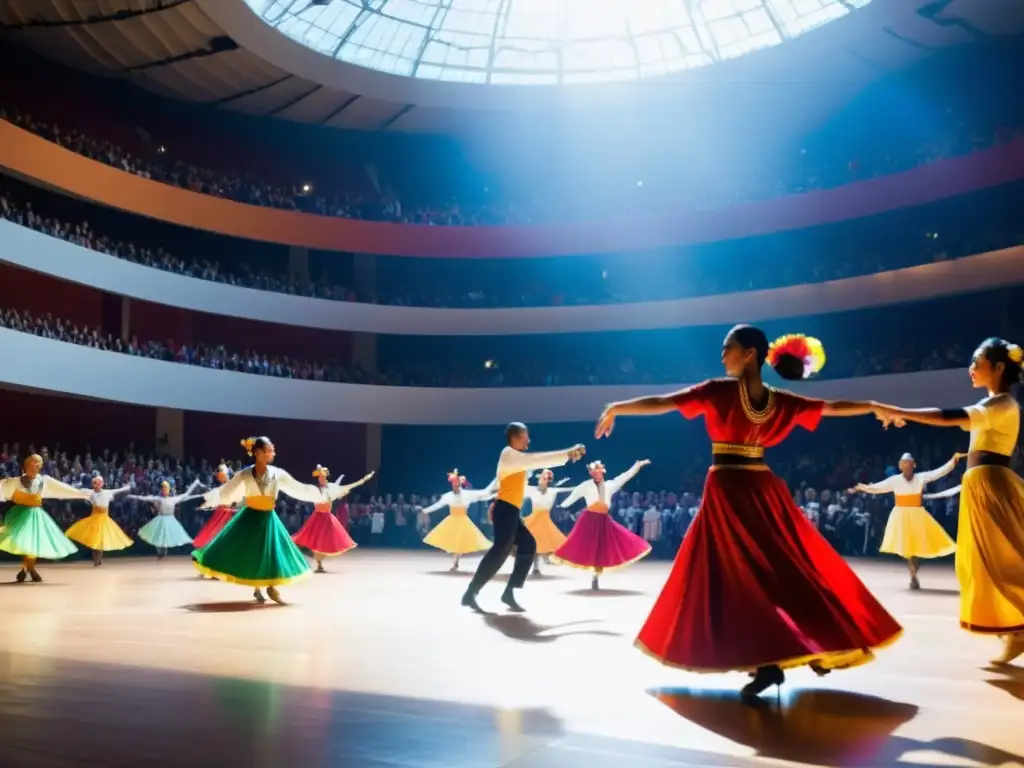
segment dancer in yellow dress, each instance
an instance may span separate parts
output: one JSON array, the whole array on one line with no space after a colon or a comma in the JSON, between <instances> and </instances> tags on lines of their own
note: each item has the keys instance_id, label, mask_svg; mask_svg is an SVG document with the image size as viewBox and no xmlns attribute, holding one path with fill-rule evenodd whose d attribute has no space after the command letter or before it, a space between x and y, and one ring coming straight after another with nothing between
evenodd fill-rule
<instances>
[{"instance_id":1,"label":"dancer in yellow dress","mask_svg":"<svg viewBox=\"0 0 1024 768\"><path fill-rule=\"evenodd\" d=\"M975 633L1002 636L1005 647L994 663L1006 664L1024 654L1024 481L1010 467L1011 456L1016 446L1020 425L1020 408L1011 391L1021 382L1024 350L1000 338L989 338L975 351L969 372L974 387L987 389L988 395L976 404L960 409L906 409L887 406L881 415L897 426L909 421L936 426L955 426L971 432L967 466L961 485L956 567L961 593L960 621L962 628Z\"/></svg>"},{"instance_id":2,"label":"dancer in yellow dress","mask_svg":"<svg viewBox=\"0 0 1024 768\"><path fill-rule=\"evenodd\" d=\"M468 516L468 508L474 503L491 499L496 495L496 482L481 490L465 489L466 478L459 473L457 468L447 475L452 490L442 495L438 501L422 510L425 515L447 506L450 514L430 531L424 539L425 543L449 553L453 558L452 571L458 571L461 556L467 554L490 549L491 543Z\"/></svg>"},{"instance_id":3,"label":"dancer in yellow dress","mask_svg":"<svg viewBox=\"0 0 1024 768\"><path fill-rule=\"evenodd\" d=\"M566 541L566 537L551 519L551 510L557 502L557 494L568 493L574 489L559 487L568 480L565 478L552 485L554 475L550 469L544 469L539 473L537 486L527 485L526 497L531 503L531 513L523 520L524 524L536 541L536 553L533 563L533 576L542 576L538 563L542 555L546 558Z\"/></svg>"},{"instance_id":4,"label":"dancer in yellow dress","mask_svg":"<svg viewBox=\"0 0 1024 768\"><path fill-rule=\"evenodd\" d=\"M75 523L64 533L68 538L91 549L94 567L102 565L104 551L121 550L131 546L133 542L109 515L109 506L115 496L131 490L130 484L111 490L104 490L104 479L100 474L92 478L92 491L89 497L92 508L91 514Z\"/></svg>"},{"instance_id":5,"label":"dancer in yellow dress","mask_svg":"<svg viewBox=\"0 0 1024 768\"><path fill-rule=\"evenodd\" d=\"M880 549L884 553L895 554L907 560L910 576L910 590L921 589L918 577L919 559L943 557L956 551L956 543L922 506L924 486L949 474L966 454L957 453L943 466L927 472L915 473L916 461L910 453L904 453L899 462L900 473L873 484L857 484L850 492L861 492L871 494L894 493L895 504L889 516Z\"/></svg>"}]
</instances>

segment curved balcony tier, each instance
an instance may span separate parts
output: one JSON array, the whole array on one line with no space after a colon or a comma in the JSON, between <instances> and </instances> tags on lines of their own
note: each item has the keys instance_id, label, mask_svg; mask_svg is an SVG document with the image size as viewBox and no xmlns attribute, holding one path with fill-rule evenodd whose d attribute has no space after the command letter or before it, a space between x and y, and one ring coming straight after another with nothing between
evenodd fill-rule
<instances>
[{"instance_id":1,"label":"curved balcony tier","mask_svg":"<svg viewBox=\"0 0 1024 768\"><path fill-rule=\"evenodd\" d=\"M4 121L0 121L0 166L12 174L89 201L171 223L240 238L331 251L419 257L502 258L535 257L626 252L755 236L859 218L905 207L920 205L1024 178L1024 140L1020 139L963 157L938 161L907 171L843 186L707 211L686 211L677 215L611 219L595 222L525 227L488 226L472 227L428 226L349 220L248 205L196 193L137 176L76 154Z\"/></svg>"},{"instance_id":2,"label":"curved balcony tier","mask_svg":"<svg viewBox=\"0 0 1024 768\"><path fill-rule=\"evenodd\" d=\"M0 328L0 346L4 351L4 365L0 372L0 382L11 386L138 405L194 411L312 421L375 424L443 425L501 424L516 420L531 422L582 422L595 419L607 402L649 393L652 386L596 386L545 388L477 389L390 387L283 379L195 367L104 351ZM791 389L810 396L832 399L878 399L909 406L957 407L977 399L964 369L952 369L795 384ZM672 385L652 388L671 391Z\"/></svg>"},{"instance_id":3,"label":"curved balcony tier","mask_svg":"<svg viewBox=\"0 0 1024 768\"><path fill-rule=\"evenodd\" d=\"M1009 248L959 259L826 282L678 300L625 304L526 308L472 309L425 308L353 303L303 297L234 286L181 275L144 266L86 248L0 219L0 238L5 244L0 261L120 296L193 311L308 328L410 336L490 336L662 329L748 322L833 313L976 292L1024 283L1024 247Z\"/></svg>"}]
</instances>

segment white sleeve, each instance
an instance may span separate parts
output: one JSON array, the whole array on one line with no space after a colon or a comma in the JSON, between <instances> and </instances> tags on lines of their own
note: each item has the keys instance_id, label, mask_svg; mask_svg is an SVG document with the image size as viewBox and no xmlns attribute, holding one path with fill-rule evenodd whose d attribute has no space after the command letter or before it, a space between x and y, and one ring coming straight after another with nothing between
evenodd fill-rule
<instances>
[{"instance_id":1,"label":"white sleeve","mask_svg":"<svg viewBox=\"0 0 1024 768\"><path fill-rule=\"evenodd\" d=\"M477 502L489 500L497 495L497 491L490 486L486 487L488 488L477 490L464 490L463 493L467 500L468 504L472 504Z\"/></svg>"},{"instance_id":2,"label":"white sleeve","mask_svg":"<svg viewBox=\"0 0 1024 768\"><path fill-rule=\"evenodd\" d=\"M961 489L961 485L959 485L949 489L931 494L925 494L923 497L924 500L933 500L947 498L954 496L960 493Z\"/></svg>"},{"instance_id":3,"label":"white sleeve","mask_svg":"<svg viewBox=\"0 0 1024 768\"><path fill-rule=\"evenodd\" d=\"M573 488L570 494L560 505L561 507L566 508L570 506L580 499L585 497L585 490L588 483L593 482L588 480Z\"/></svg>"},{"instance_id":4,"label":"white sleeve","mask_svg":"<svg viewBox=\"0 0 1024 768\"><path fill-rule=\"evenodd\" d=\"M49 476L43 476L43 481L42 498L72 500L78 499L89 500L91 493L91 489L83 489L75 488Z\"/></svg>"},{"instance_id":5,"label":"white sleeve","mask_svg":"<svg viewBox=\"0 0 1024 768\"><path fill-rule=\"evenodd\" d=\"M923 484L927 484L943 477L952 472L956 464L955 460L951 458L948 462L940 467L930 471L918 473L918 476Z\"/></svg>"},{"instance_id":6,"label":"white sleeve","mask_svg":"<svg viewBox=\"0 0 1024 768\"><path fill-rule=\"evenodd\" d=\"M858 483L855 487L858 491L875 495L895 492L897 481L900 475L894 475L876 483L866 484Z\"/></svg>"},{"instance_id":7,"label":"white sleeve","mask_svg":"<svg viewBox=\"0 0 1024 768\"><path fill-rule=\"evenodd\" d=\"M111 494L118 495L130 491L132 487L131 485L126 485L119 488L110 491Z\"/></svg>"},{"instance_id":8,"label":"white sleeve","mask_svg":"<svg viewBox=\"0 0 1024 768\"><path fill-rule=\"evenodd\" d=\"M438 501L420 510L424 513L429 514L449 505L452 497L451 492L447 492L441 496Z\"/></svg>"},{"instance_id":9,"label":"white sleeve","mask_svg":"<svg viewBox=\"0 0 1024 768\"><path fill-rule=\"evenodd\" d=\"M202 507L208 508L220 505L229 505L240 502L245 498L245 492L244 479L252 473L248 470L236 472L226 483L203 494L203 502Z\"/></svg>"},{"instance_id":10,"label":"white sleeve","mask_svg":"<svg viewBox=\"0 0 1024 768\"><path fill-rule=\"evenodd\" d=\"M614 478L606 484L607 499L610 500L613 495L617 492L630 480L637 474L642 467L635 463L630 469Z\"/></svg>"},{"instance_id":11,"label":"white sleeve","mask_svg":"<svg viewBox=\"0 0 1024 768\"><path fill-rule=\"evenodd\" d=\"M319 487L297 481L290 474L283 470L277 469L276 476L278 490L295 499L315 504L323 502L324 499Z\"/></svg>"},{"instance_id":12,"label":"white sleeve","mask_svg":"<svg viewBox=\"0 0 1024 768\"><path fill-rule=\"evenodd\" d=\"M498 464L497 479L513 474L524 471L545 469L566 464L569 459L569 449L545 452L527 453L518 451L508 446L501 453Z\"/></svg>"},{"instance_id":13,"label":"white sleeve","mask_svg":"<svg viewBox=\"0 0 1024 768\"><path fill-rule=\"evenodd\" d=\"M161 496L149 496L133 495L129 495L128 498L144 502L155 503L163 501L165 497Z\"/></svg>"},{"instance_id":14,"label":"white sleeve","mask_svg":"<svg viewBox=\"0 0 1024 768\"><path fill-rule=\"evenodd\" d=\"M0 501L4 501L8 500L15 490L15 482L17 478L5 478L0 481Z\"/></svg>"},{"instance_id":15,"label":"white sleeve","mask_svg":"<svg viewBox=\"0 0 1024 768\"><path fill-rule=\"evenodd\" d=\"M343 498L356 488L364 484L372 478L375 473L371 472L356 482L346 485L340 485L340 483L327 483L330 490L330 499L335 500Z\"/></svg>"}]
</instances>

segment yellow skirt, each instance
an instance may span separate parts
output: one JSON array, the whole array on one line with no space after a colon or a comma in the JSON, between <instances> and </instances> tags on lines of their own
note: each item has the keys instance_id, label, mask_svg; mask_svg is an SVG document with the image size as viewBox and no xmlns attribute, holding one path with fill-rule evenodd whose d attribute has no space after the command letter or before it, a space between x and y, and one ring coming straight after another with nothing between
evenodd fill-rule
<instances>
[{"instance_id":1,"label":"yellow skirt","mask_svg":"<svg viewBox=\"0 0 1024 768\"><path fill-rule=\"evenodd\" d=\"M430 531L424 539L425 543L451 554L467 554L490 549L491 543L465 513L459 514L454 513L449 515Z\"/></svg>"},{"instance_id":2,"label":"yellow skirt","mask_svg":"<svg viewBox=\"0 0 1024 768\"><path fill-rule=\"evenodd\" d=\"M68 538L81 544L93 550L112 551L124 549L131 546L133 542L111 518L107 512L93 514L80 520L71 526L65 533Z\"/></svg>"},{"instance_id":3,"label":"yellow skirt","mask_svg":"<svg viewBox=\"0 0 1024 768\"><path fill-rule=\"evenodd\" d=\"M997 466L980 466L968 470L963 477L960 498L958 542L956 556L956 569L961 591L960 623L963 628L980 634L1006 634L1024 631L1024 481L1009 468Z\"/></svg>"},{"instance_id":4,"label":"yellow skirt","mask_svg":"<svg viewBox=\"0 0 1024 768\"><path fill-rule=\"evenodd\" d=\"M537 509L524 519L524 524L536 540L537 554L543 555L552 553L564 544L567 538L552 521L550 515L550 509Z\"/></svg>"},{"instance_id":5,"label":"yellow skirt","mask_svg":"<svg viewBox=\"0 0 1024 768\"><path fill-rule=\"evenodd\" d=\"M956 552L956 544L936 520L922 507L904 507L896 506L890 513L880 548L881 552L894 554L904 558L933 558L945 556Z\"/></svg>"}]
</instances>

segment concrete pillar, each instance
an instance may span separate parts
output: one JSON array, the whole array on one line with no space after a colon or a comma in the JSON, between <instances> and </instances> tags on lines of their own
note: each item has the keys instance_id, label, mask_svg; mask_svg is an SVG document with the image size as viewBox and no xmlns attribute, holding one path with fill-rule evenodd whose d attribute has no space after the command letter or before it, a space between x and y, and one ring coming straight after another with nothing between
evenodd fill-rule
<instances>
[{"instance_id":1,"label":"concrete pillar","mask_svg":"<svg viewBox=\"0 0 1024 768\"><path fill-rule=\"evenodd\" d=\"M381 465L382 455L382 425L378 424L365 424L365 453L366 471L378 471Z\"/></svg>"},{"instance_id":2,"label":"concrete pillar","mask_svg":"<svg viewBox=\"0 0 1024 768\"><path fill-rule=\"evenodd\" d=\"M131 313L131 300L126 296L121 297L120 330L120 339L127 342L131 337L131 323L130 319Z\"/></svg>"},{"instance_id":3,"label":"concrete pillar","mask_svg":"<svg viewBox=\"0 0 1024 768\"><path fill-rule=\"evenodd\" d=\"M378 369L377 350L377 334L356 332L352 336L352 362L370 373L376 373Z\"/></svg>"},{"instance_id":4,"label":"concrete pillar","mask_svg":"<svg viewBox=\"0 0 1024 768\"><path fill-rule=\"evenodd\" d=\"M303 247L291 246L289 249L289 276L293 280L303 284L308 284L310 281L310 276L309 253L308 249Z\"/></svg>"},{"instance_id":5,"label":"concrete pillar","mask_svg":"<svg viewBox=\"0 0 1024 768\"><path fill-rule=\"evenodd\" d=\"M155 443L158 455L167 455L177 459L184 459L184 413L181 409L157 408L156 417Z\"/></svg>"},{"instance_id":6,"label":"concrete pillar","mask_svg":"<svg viewBox=\"0 0 1024 768\"><path fill-rule=\"evenodd\" d=\"M354 267L353 271L354 285L357 295L370 297L377 294L377 263L376 256L372 254L354 254Z\"/></svg>"}]
</instances>

